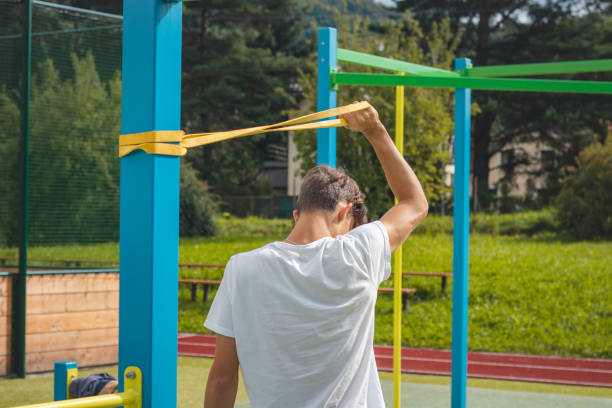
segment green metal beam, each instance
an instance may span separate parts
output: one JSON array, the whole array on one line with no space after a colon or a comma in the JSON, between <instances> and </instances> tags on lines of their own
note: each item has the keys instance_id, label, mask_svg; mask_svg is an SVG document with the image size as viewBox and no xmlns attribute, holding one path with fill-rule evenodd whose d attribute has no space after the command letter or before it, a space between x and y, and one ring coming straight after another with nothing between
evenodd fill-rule
<instances>
[{"instance_id":1,"label":"green metal beam","mask_svg":"<svg viewBox=\"0 0 612 408\"><path fill-rule=\"evenodd\" d=\"M574 93L603 94L612 94L612 82L582 81L554 80L528 79L456 77L457 78L426 76L408 76L388 74L348 73L337 73L331 72L330 77L332 84L388 86L409 86L455 88L467 88L483 90L516 91L547 92Z\"/></svg>"},{"instance_id":2,"label":"green metal beam","mask_svg":"<svg viewBox=\"0 0 612 408\"><path fill-rule=\"evenodd\" d=\"M612 71L612 59L597 60L573 61L564 62L542 63L507 65L488 66L469 68L465 70L459 71L461 75L471 77L499 77L522 76L560 74Z\"/></svg>"},{"instance_id":3,"label":"green metal beam","mask_svg":"<svg viewBox=\"0 0 612 408\"><path fill-rule=\"evenodd\" d=\"M338 61L342 61L391 71L396 72L402 72L413 75L421 75L445 77L460 77L458 73L411 63L393 59L358 52L340 48L337 48L337 57Z\"/></svg>"}]
</instances>

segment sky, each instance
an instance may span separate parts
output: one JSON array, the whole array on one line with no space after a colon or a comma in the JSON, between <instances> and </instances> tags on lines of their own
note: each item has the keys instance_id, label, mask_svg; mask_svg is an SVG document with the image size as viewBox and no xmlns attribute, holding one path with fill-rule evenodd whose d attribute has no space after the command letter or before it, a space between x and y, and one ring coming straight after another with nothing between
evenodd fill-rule
<instances>
[{"instance_id":1,"label":"sky","mask_svg":"<svg viewBox=\"0 0 612 408\"><path fill-rule=\"evenodd\" d=\"M395 1L391 0L374 0L374 2L382 5L388 7L395 7Z\"/></svg>"}]
</instances>

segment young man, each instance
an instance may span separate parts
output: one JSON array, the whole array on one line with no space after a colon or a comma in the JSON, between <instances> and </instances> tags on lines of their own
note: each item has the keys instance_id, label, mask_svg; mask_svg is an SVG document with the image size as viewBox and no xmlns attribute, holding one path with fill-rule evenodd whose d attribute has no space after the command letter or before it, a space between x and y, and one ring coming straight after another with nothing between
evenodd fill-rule
<instances>
[{"instance_id":1,"label":"young man","mask_svg":"<svg viewBox=\"0 0 612 408\"><path fill-rule=\"evenodd\" d=\"M373 349L374 311L379 284L390 276L390 256L426 216L429 206L417 177L396 148L373 108L344 115L348 129L362 132L376 152L390 187L398 201L380 220L368 224L363 196L354 180L341 171L322 166L310 170L303 181L294 218L297 223L285 241L272 243L253 251L233 256L227 265L223 279L205 323L206 327L217 333L216 353L206 386L205 408L233 407L237 390L239 364L242 369L245 385L253 408L384 407Z\"/></svg>"}]
</instances>

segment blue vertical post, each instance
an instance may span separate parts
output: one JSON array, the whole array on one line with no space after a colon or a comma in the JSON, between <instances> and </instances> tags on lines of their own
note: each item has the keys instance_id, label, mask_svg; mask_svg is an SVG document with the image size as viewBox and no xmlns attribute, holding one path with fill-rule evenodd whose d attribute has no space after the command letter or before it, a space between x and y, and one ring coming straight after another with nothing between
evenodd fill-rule
<instances>
[{"instance_id":1,"label":"blue vertical post","mask_svg":"<svg viewBox=\"0 0 612 408\"><path fill-rule=\"evenodd\" d=\"M63 361L65 362L55 362L54 367L54 401L61 401L69 399L68 391L69 383L76 377L77 369L77 363L75 362Z\"/></svg>"},{"instance_id":2,"label":"blue vertical post","mask_svg":"<svg viewBox=\"0 0 612 408\"><path fill-rule=\"evenodd\" d=\"M152 155L137 151L121 159L120 194L120 258L119 373L124 373L126 366L135 365L142 370L143 408L162 408L177 407L177 354L179 189L180 157ZM132 0L124 2L123 25L122 84L122 134L159 130L179 130L180 123L182 3L167 3L160 0Z\"/></svg>"},{"instance_id":3,"label":"blue vertical post","mask_svg":"<svg viewBox=\"0 0 612 408\"><path fill-rule=\"evenodd\" d=\"M456 88L455 93L455 129L454 152L455 169L454 184L454 218L453 241L453 296L452 319L452 375L451 408L466 408L467 349L468 317L468 256L469 234L469 191L470 169L470 146L471 88ZM455 70L462 70L471 67L471 59L456 59L455 64Z\"/></svg>"},{"instance_id":4,"label":"blue vertical post","mask_svg":"<svg viewBox=\"0 0 612 408\"><path fill-rule=\"evenodd\" d=\"M335 108L337 101L337 94L336 90L330 87L330 69L337 67L337 30L334 28L320 28L318 31L318 76L317 99L317 111ZM317 129L317 165L326 164L332 167L336 167L336 128Z\"/></svg>"}]
</instances>

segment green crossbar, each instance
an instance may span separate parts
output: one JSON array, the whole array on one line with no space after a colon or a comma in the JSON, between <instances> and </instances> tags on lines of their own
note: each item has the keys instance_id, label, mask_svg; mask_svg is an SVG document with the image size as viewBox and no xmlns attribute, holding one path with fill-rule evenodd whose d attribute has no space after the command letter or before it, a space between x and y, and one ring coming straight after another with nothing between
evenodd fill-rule
<instances>
[{"instance_id":1,"label":"green crossbar","mask_svg":"<svg viewBox=\"0 0 612 408\"><path fill-rule=\"evenodd\" d=\"M499 77L522 76L560 74L612 71L612 59L605 59L601 60L591 60L564 62L542 63L523 64L488 66L470 68L465 70L459 71L460 75L471 77Z\"/></svg>"},{"instance_id":2,"label":"green crossbar","mask_svg":"<svg viewBox=\"0 0 612 408\"><path fill-rule=\"evenodd\" d=\"M444 70L397 60L339 48L337 50L337 59L341 61L397 72L401 72L413 75L421 75L447 77L460 77L459 73Z\"/></svg>"},{"instance_id":3,"label":"green crossbar","mask_svg":"<svg viewBox=\"0 0 612 408\"><path fill-rule=\"evenodd\" d=\"M332 84L387 86L409 86L455 88L467 88L485 90L514 91L549 92L576 93L601 94L612 94L612 82L582 81L528 79L457 77L412 76L385 74L351 73L342 73L330 72L330 79Z\"/></svg>"}]
</instances>

